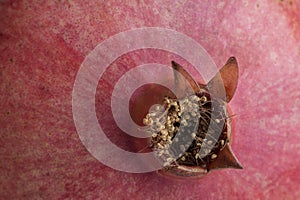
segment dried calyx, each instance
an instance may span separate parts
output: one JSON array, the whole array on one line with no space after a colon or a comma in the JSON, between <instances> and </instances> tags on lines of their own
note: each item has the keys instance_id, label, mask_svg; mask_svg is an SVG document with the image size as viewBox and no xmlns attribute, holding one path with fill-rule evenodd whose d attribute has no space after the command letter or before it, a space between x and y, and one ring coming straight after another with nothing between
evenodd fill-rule
<instances>
[{"instance_id":1,"label":"dried calyx","mask_svg":"<svg viewBox=\"0 0 300 200\"><path fill-rule=\"evenodd\" d=\"M150 146L164 166L158 173L178 177L200 177L212 170L224 168L230 168L243 169L235 156L230 146L231 130L230 118L227 111L227 104L232 98L236 90L238 79L238 65L235 58L232 56L213 78L205 85L200 84L180 65L172 60L172 66L174 73L174 78L176 98L166 97L162 106L158 106L144 118L144 123L151 134Z\"/></svg>"}]
</instances>

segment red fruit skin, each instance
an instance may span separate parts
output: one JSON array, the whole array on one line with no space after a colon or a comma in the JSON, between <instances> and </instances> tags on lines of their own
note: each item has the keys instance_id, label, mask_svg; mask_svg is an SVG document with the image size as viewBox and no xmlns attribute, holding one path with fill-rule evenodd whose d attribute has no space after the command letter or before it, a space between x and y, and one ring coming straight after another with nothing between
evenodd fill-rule
<instances>
[{"instance_id":1,"label":"red fruit skin","mask_svg":"<svg viewBox=\"0 0 300 200\"><path fill-rule=\"evenodd\" d=\"M5 0L0 2L0 168L0 199L130 199L300 199L300 159L300 133L300 93L299 89L300 73L300 28L299 1L259 1L255 2L241 1L162 1L158 2L142 1L132 1L126 4L115 1L104 2L98 1L13 1ZM102 41L119 32L143 26L156 26L174 29L191 37L201 44L212 57L218 66L222 66L228 57L233 55L239 60L240 74L239 85L230 106L235 116L234 140L232 147L243 166L243 170L224 170L216 171L200 179L181 181L166 179L153 173L141 174L132 174L116 171L102 164L89 154L81 142L75 128L72 116L71 95L76 74L83 60L93 48ZM165 64L171 63L160 53L150 52L149 56L139 57L140 54L124 56L118 60L106 74L111 79L103 78L97 94L97 100L101 100L101 106L96 102L97 109L104 108L98 113L99 122L107 124L113 124L111 117L103 118L104 113L109 113L109 100L101 99L102 94L109 95L112 85L125 71L145 61L154 61ZM119 131L115 127L111 126L112 131Z\"/></svg>"}]
</instances>

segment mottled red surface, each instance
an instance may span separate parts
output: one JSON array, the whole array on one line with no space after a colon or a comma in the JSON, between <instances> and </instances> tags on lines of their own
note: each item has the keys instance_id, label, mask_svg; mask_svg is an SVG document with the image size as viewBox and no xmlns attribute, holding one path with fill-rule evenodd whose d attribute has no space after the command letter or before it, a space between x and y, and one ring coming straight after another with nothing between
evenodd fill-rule
<instances>
[{"instance_id":1,"label":"mottled red surface","mask_svg":"<svg viewBox=\"0 0 300 200\"><path fill-rule=\"evenodd\" d=\"M130 198L145 199L300 199L300 193L300 132L300 92L299 88L300 74L300 37L299 14L300 4L295 1L213 1L153 1L131 1L127 3L96 1L16 1L2 0L0 4L0 175L0 199L80 199L126 199ZM98 43L118 32L145 26L156 26L170 28L184 33L197 41L206 48L218 66L222 66L229 56L237 57L240 67L240 77L238 89L230 105L235 115L235 135L233 149L243 166L243 170L224 170L214 172L199 180L191 181L182 181L168 180L153 173L143 174L130 174L116 171L103 165L89 154L80 141L75 128L72 116L71 94L77 70L85 57ZM108 75L114 76L118 69L114 67ZM123 66L129 61L124 59Z\"/></svg>"}]
</instances>

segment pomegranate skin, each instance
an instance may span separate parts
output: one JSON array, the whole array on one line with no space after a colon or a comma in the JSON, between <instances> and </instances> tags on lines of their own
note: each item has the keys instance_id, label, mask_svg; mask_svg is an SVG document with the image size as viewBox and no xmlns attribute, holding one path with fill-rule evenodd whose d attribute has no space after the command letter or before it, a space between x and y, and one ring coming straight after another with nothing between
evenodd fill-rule
<instances>
[{"instance_id":1,"label":"pomegranate skin","mask_svg":"<svg viewBox=\"0 0 300 200\"><path fill-rule=\"evenodd\" d=\"M299 3L295 1L209 1L162 1L158 2L132 1L127 4L116 1L103 2L99 1L49 1L45 2L4 0L0 2L0 156L0 199L101 199L107 197L114 199L130 198L147 199L300 199L300 163L299 159L300 100L299 84L300 78L300 26ZM221 66L229 56L234 55L239 59L240 74L239 85L230 106L235 116L233 149L243 166L244 170L219 170L200 179L181 181L166 179L153 173L141 174L132 174L116 171L102 164L91 155L82 144L76 131L72 115L72 90L77 71L86 56L101 42L119 32L145 26L170 28L188 35L203 46L213 58L217 66ZM102 96L111 92L113 83L125 72L136 65L142 63L141 58L169 65L169 61L160 53L151 52L149 57L123 56L106 74L110 79L104 78L97 95ZM104 107L102 113L109 113L109 99L103 101ZM111 124L112 117L107 117L102 123ZM98 118L103 119L100 112ZM112 127L111 131L119 129Z\"/></svg>"}]
</instances>

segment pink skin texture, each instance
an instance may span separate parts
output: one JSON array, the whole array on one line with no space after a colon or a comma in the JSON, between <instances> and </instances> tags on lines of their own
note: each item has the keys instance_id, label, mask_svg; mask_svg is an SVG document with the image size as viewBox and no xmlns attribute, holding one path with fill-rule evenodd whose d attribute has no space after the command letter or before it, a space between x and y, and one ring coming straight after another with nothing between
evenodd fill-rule
<instances>
[{"instance_id":1,"label":"pink skin texture","mask_svg":"<svg viewBox=\"0 0 300 200\"><path fill-rule=\"evenodd\" d=\"M300 28L299 1L246 1L196 1L134 1L87 1L71 0L49 1L28 1L0 0L0 7L0 199L242 199L300 199L300 122L300 92L299 88L300 76ZM100 163L86 149L80 140L75 127L72 115L72 90L77 71L84 59L98 44L116 33L136 28L149 26L169 28L184 33L198 42L208 51L218 67L222 66L230 56L235 56L239 62L240 76L237 91L229 105L234 115L234 135L232 148L244 168L243 170L230 169L215 171L200 179L192 180L179 180L167 179L154 173L134 174L117 171ZM110 94L112 86L123 73L141 62L152 61L170 65L170 58L166 59L165 52L151 51L143 53L130 53L117 60L106 73L105 77L99 82L96 98L97 115L102 124L113 127L112 116L105 117L105 113L111 112L108 107L109 101L105 96ZM122 142L117 134L111 140L124 146L129 146L128 141Z\"/></svg>"}]
</instances>

